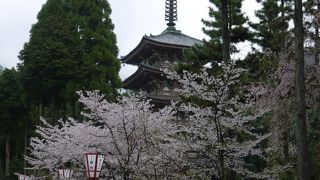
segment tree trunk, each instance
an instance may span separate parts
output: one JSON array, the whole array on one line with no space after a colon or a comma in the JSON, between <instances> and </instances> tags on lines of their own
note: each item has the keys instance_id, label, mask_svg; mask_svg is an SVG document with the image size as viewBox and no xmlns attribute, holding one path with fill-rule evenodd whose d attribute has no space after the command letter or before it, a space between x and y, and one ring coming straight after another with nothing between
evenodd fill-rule
<instances>
[{"instance_id":1,"label":"tree trunk","mask_svg":"<svg viewBox=\"0 0 320 180\"><path fill-rule=\"evenodd\" d=\"M317 23L315 23L315 64L319 65L317 64L319 64L320 46L319 31L319 24ZM317 6L317 11L320 11L320 2Z\"/></svg>"},{"instance_id":2,"label":"tree trunk","mask_svg":"<svg viewBox=\"0 0 320 180\"><path fill-rule=\"evenodd\" d=\"M221 1L222 5L221 9L222 17L222 39L223 57L223 61L224 63L228 63L230 59L230 36L228 24L229 20L228 5L229 0L223 0Z\"/></svg>"},{"instance_id":3,"label":"tree trunk","mask_svg":"<svg viewBox=\"0 0 320 180\"><path fill-rule=\"evenodd\" d=\"M9 167L10 163L10 134L8 133L6 134L5 143L5 176L9 176L10 171Z\"/></svg>"},{"instance_id":4,"label":"tree trunk","mask_svg":"<svg viewBox=\"0 0 320 180\"><path fill-rule=\"evenodd\" d=\"M310 166L308 152L308 148L306 130L306 116L305 93L304 69L304 36L302 16L303 16L302 11L302 0L295 0L294 25L295 23L295 70L296 92L296 126L297 130L296 134L297 146L298 171L300 180L311 180L310 170Z\"/></svg>"},{"instance_id":5,"label":"tree trunk","mask_svg":"<svg viewBox=\"0 0 320 180\"><path fill-rule=\"evenodd\" d=\"M28 124L27 126L28 122L25 126L25 130L24 145L24 157L26 156L27 154L27 146L28 140L27 142L28 138L27 140L28 136ZM25 157L24 159L24 174L26 174L27 162L25 159Z\"/></svg>"},{"instance_id":6,"label":"tree trunk","mask_svg":"<svg viewBox=\"0 0 320 180\"><path fill-rule=\"evenodd\" d=\"M0 138L0 175L4 174L3 173L3 166L4 160L2 154L3 154L4 142L2 138ZM0 178L1 180L1 175Z\"/></svg>"},{"instance_id":7,"label":"tree trunk","mask_svg":"<svg viewBox=\"0 0 320 180\"><path fill-rule=\"evenodd\" d=\"M281 10L281 16L282 20L280 21L284 21L285 10L284 7L284 0L281 0L281 6L280 4Z\"/></svg>"},{"instance_id":8,"label":"tree trunk","mask_svg":"<svg viewBox=\"0 0 320 180\"><path fill-rule=\"evenodd\" d=\"M71 105L72 107L72 117L76 118L76 109L75 105L76 107L76 102L74 101L73 100Z\"/></svg>"}]
</instances>

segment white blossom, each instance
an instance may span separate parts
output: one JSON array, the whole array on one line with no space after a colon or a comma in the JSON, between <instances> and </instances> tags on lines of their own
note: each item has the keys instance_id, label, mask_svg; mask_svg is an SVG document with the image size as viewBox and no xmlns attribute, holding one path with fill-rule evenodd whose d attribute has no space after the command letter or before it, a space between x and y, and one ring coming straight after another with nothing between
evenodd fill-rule
<instances>
[{"instance_id":1,"label":"white blossom","mask_svg":"<svg viewBox=\"0 0 320 180\"><path fill-rule=\"evenodd\" d=\"M211 76L207 73L210 69L203 68L200 73L195 73L184 71L181 75L174 72L166 71L169 78L178 82L182 86L180 95L186 98L195 98L193 103L185 102L177 103L177 112L184 112L180 122L181 126L177 126L177 132L179 129L181 135L176 137L181 141L181 145L176 147L186 152L185 164L190 170L190 179L198 178L207 179L212 177L221 179L225 176L226 170L231 170L244 177L257 177L264 174L261 172L254 172L247 168L249 164L245 162L244 157L256 155L263 159L263 151L257 145L269 137L269 134L258 134L253 131L252 123L270 109L255 110L255 94L251 93L249 87L241 86L239 76L246 70L239 68L235 68L233 64L221 64L221 72ZM241 134L246 134L249 138L239 141ZM195 154L196 158L188 158L188 153Z\"/></svg>"},{"instance_id":2,"label":"white blossom","mask_svg":"<svg viewBox=\"0 0 320 180\"><path fill-rule=\"evenodd\" d=\"M70 119L65 122L61 121L55 126L50 125L42 118L43 126L38 126L36 131L38 136L31 138L30 145L30 156L25 157L32 166L39 168L46 168L53 172L62 166L71 163L76 172L83 172L84 168L84 154L90 152L97 152L106 154L106 163L108 166L109 173L116 173L120 172L123 176L133 175L149 179L156 175L160 177L169 174L174 168L172 158L173 153L172 149L166 149L167 144L166 132L172 132L171 123L167 123L173 119L173 110L170 106L158 111L153 110L149 100L140 100L144 97L132 95L123 97L116 102L108 102L98 91L88 92L79 92L81 102L85 105L85 109L82 114L90 120L82 122ZM115 172L110 172L110 169L115 169Z\"/></svg>"}]
</instances>

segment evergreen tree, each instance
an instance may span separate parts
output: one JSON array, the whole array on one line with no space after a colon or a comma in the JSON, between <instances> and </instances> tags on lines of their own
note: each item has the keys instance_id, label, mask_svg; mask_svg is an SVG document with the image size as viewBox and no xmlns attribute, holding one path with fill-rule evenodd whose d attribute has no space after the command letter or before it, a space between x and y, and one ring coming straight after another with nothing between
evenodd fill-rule
<instances>
[{"instance_id":1,"label":"evergreen tree","mask_svg":"<svg viewBox=\"0 0 320 180\"><path fill-rule=\"evenodd\" d=\"M118 49L116 45L116 37L113 32L114 26L110 18L111 10L109 3L105 0L94 1L86 0L72 0L72 5L75 16L77 16L77 25L79 29L80 38L83 45L84 54L81 59L81 63L84 65L81 69L82 75L82 81L86 82L85 89L101 89L109 98L117 95L116 88L120 88L120 79L118 75L120 68L120 62L117 58L118 53Z\"/></svg>"},{"instance_id":2,"label":"evergreen tree","mask_svg":"<svg viewBox=\"0 0 320 180\"><path fill-rule=\"evenodd\" d=\"M250 23L250 26L255 30L253 34L254 36L252 41L260 46L264 50L270 50L277 53L280 51L289 33L288 27L289 27L288 23L292 18L292 9L290 1L286 1L286 3L282 0L279 4L278 0L267 0L263 1L259 1L262 5L261 9L256 11L256 17L260 20L256 23Z\"/></svg>"},{"instance_id":3,"label":"evergreen tree","mask_svg":"<svg viewBox=\"0 0 320 180\"><path fill-rule=\"evenodd\" d=\"M229 1L224 0L222 1L221 2L221 20L222 28L221 27L222 34L222 46L223 52L222 50L223 57L223 61L224 63L228 63L230 59L230 36L229 32L231 29L231 25L229 28L229 23L228 23L231 16L231 14L229 18L229 14L230 10L229 7L230 7L228 3Z\"/></svg>"},{"instance_id":4,"label":"evergreen tree","mask_svg":"<svg viewBox=\"0 0 320 180\"><path fill-rule=\"evenodd\" d=\"M249 69L248 76L247 76L249 81L259 82L270 80L270 74L273 74L276 69L277 69L279 52L280 54L284 48L285 41L292 38L288 37L290 32L289 27L289 21L292 20L292 5L291 0L286 1L284 0L265 0L261 1L256 1L262 4L262 8L256 11L255 15L258 19L257 23L250 22L249 25L253 28L252 37L251 41L260 47L262 50L261 52L254 48L253 49L254 51L249 53L246 57L245 60L239 63L242 67Z\"/></svg>"},{"instance_id":5,"label":"evergreen tree","mask_svg":"<svg viewBox=\"0 0 320 180\"><path fill-rule=\"evenodd\" d=\"M190 59L188 63L192 65L191 67L197 67L202 66L208 62L216 63L217 62L221 62L223 58L223 49L222 47L223 43L223 39L225 39L230 42L229 48L229 53L233 53L238 52L235 45L240 42L243 42L251 38L251 34L248 27L244 26L248 21L248 19L241 10L243 0L232 0L226 1L226 6L225 12L229 15L223 15L222 0L210 0L213 6L209 8L209 14L210 20L202 20L205 26L203 29L204 33L209 36L209 40L204 42L203 45L194 47L190 50L185 53L187 59ZM227 30L225 38L223 38L223 33L226 29L227 25ZM223 28L223 17L225 17L226 23ZM230 56L230 54L227 55Z\"/></svg>"},{"instance_id":6,"label":"evergreen tree","mask_svg":"<svg viewBox=\"0 0 320 180\"><path fill-rule=\"evenodd\" d=\"M248 22L248 18L244 16L244 12L243 14L241 10L243 0L228 0L227 3L228 16L228 20L227 24L229 29L230 42L234 45L237 43L250 39L251 35L248 28L244 25ZM203 20L203 22L205 26L203 29L204 33L210 37L210 41L211 41L215 42L221 46L222 40L222 18L223 20L222 13L222 5L221 0L210 0L210 2L215 6L209 8L209 16L214 20ZM233 49L229 52L237 52L235 51L237 50Z\"/></svg>"},{"instance_id":7,"label":"evergreen tree","mask_svg":"<svg viewBox=\"0 0 320 180\"><path fill-rule=\"evenodd\" d=\"M313 0L308 0L303 3L304 9L304 19L305 37L306 41L305 46L306 49L314 55L315 63L315 64L319 64L320 52L320 46L319 27L320 18L319 20L320 3L317 3Z\"/></svg>"},{"instance_id":8,"label":"evergreen tree","mask_svg":"<svg viewBox=\"0 0 320 180\"><path fill-rule=\"evenodd\" d=\"M26 108L22 101L22 91L21 86L19 81L18 72L14 69L4 69L0 74L0 139L0 150L1 154L0 159L0 178L3 171L6 177L13 174L13 171L17 169L19 165L21 171L23 168L24 138L25 127L27 123L26 118Z\"/></svg>"},{"instance_id":9,"label":"evergreen tree","mask_svg":"<svg viewBox=\"0 0 320 180\"><path fill-rule=\"evenodd\" d=\"M83 51L82 48L77 31L75 21L71 13L70 4L66 1L48 0L38 15L38 22L32 27L31 32L30 41L25 44L24 48L20 53L20 58L22 62L19 67L22 73L22 81L25 88L26 94L27 97L36 103L45 106L53 105L56 109L61 105L65 95L64 94L67 84L71 82L77 82L77 70L80 65L77 61L80 59ZM72 94L68 94L68 96L72 96Z\"/></svg>"},{"instance_id":10,"label":"evergreen tree","mask_svg":"<svg viewBox=\"0 0 320 180\"><path fill-rule=\"evenodd\" d=\"M116 46L116 38L113 32L113 25L109 16L111 12L110 6L106 0L97 1L81 0L83 1L69 0L48 0L41 10L38 15L38 22L32 27L31 32L30 41L25 44L24 48L20 53L20 58L22 62L19 66L23 74L22 76L23 84L26 89L26 97L35 103L48 108L41 108L43 113L43 109L49 109L51 113L49 115L56 119L60 116L66 115L67 107L70 103L74 115L76 98L75 91L83 89L98 89L106 93L107 97L111 99L118 94L116 90L120 85L120 79L118 75L120 68L120 63L117 59L118 50Z\"/></svg>"}]
</instances>

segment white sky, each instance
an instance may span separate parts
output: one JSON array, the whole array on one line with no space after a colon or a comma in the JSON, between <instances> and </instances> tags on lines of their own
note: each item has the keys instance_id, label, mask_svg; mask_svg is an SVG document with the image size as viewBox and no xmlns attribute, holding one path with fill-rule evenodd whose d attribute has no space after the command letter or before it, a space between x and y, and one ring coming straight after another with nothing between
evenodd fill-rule
<instances>
[{"instance_id":1,"label":"white sky","mask_svg":"<svg viewBox=\"0 0 320 180\"><path fill-rule=\"evenodd\" d=\"M115 32L117 36L118 45L120 52L119 57L128 54L140 41L145 34L160 34L166 27L166 23L164 20L165 0L109 0L112 10L111 18L115 26ZM15 66L19 61L17 57L24 43L28 41L31 25L37 22L36 17L42 6L47 0L0 0L0 65L10 68ZM196 38L201 39L206 38L201 29L204 25L200 22L202 18L208 19L208 14L209 0L178 0L178 21L176 27L177 29L182 30L183 33ZM245 0L243 7L244 12L250 17L254 16L254 9L257 9L257 5L256 0ZM123 79L127 77L135 71L135 69L127 65L120 70L120 77Z\"/></svg>"}]
</instances>

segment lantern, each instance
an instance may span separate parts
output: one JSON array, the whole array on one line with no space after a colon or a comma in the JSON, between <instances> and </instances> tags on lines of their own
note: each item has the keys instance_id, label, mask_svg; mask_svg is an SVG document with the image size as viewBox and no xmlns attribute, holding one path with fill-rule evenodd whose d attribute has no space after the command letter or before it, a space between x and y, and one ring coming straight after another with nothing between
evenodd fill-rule
<instances>
[{"instance_id":1,"label":"lantern","mask_svg":"<svg viewBox=\"0 0 320 180\"><path fill-rule=\"evenodd\" d=\"M18 174L18 180L31 180L31 177L24 175Z\"/></svg>"},{"instance_id":2,"label":"lantern","mask_svg":"<svg viewBox=\"0 0 320 180\"><path fill-rule=\"evenodd\" d=\"M73 170L67 169L59 169L58 171L60 179L61 178L71 178L73 173Z\"/></svg>"},{"instance_id":3,"label":"lantern","mask_svg":"<svg viewBox=\"0 0 320 180\"><path fill-rule=\"evenodd\" d=\"M97 153L86 153L85 156L85 163L87 178L92 179L94 180L99 178L103 163L105 156L105 155Z\"/></svg>"}]
</instances>

